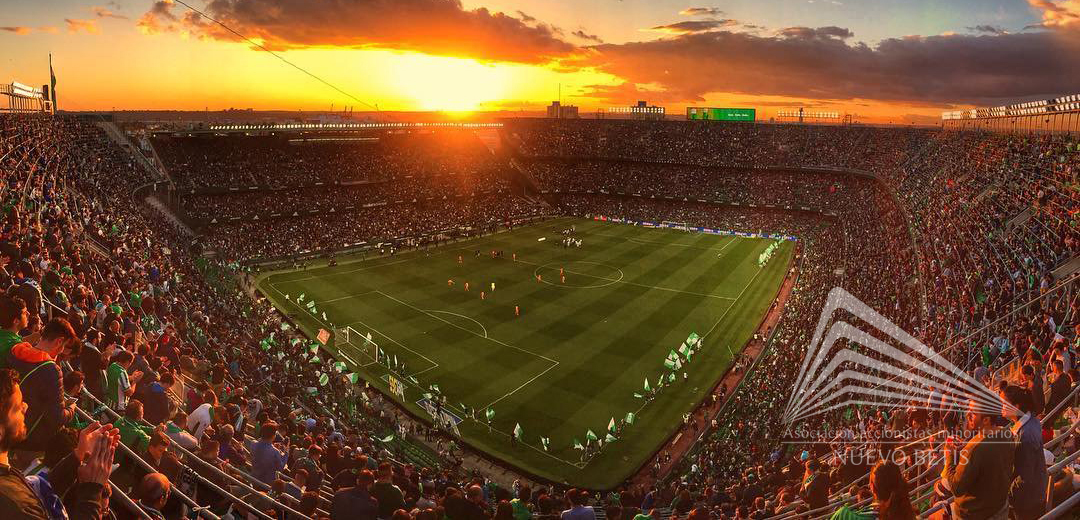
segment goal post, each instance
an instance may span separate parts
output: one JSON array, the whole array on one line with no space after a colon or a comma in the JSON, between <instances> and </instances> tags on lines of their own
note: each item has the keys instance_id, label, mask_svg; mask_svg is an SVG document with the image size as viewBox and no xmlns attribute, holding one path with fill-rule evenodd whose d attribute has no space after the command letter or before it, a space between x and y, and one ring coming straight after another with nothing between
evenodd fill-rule
<instances>
[{"instance_id":1,"label":"goal post","mask_svg":"<svg viewBox=\"0 0 1080 521\"><path fill-rule=\"evenodd\" d=\"M371 333L363 334L350 326L337 329L337 335L336 342L339 352L343 354L357 365L365 365L370 362L378 363L382 362L380 355L381 351L377 343L374 341Z\"/></svg>"}]
</instances>

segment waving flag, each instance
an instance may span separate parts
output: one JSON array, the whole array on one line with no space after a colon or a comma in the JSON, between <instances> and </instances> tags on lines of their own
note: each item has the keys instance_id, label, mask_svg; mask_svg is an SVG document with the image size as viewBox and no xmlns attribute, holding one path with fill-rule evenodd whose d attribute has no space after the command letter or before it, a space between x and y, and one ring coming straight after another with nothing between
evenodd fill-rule
<instances>
[{"instance_id":1,"label":"waving flag","mask_svg":"<svg viewBox=\"0 0 1080 521\"><path fill-rule=\"evenodd\" d=\"M611 432L615 432L616 426L616 424L614 418L612 417L608 425L608 431Z\"/></svg>"},{"instance_id":2,"label":"waving flag","mask_svg":"<svg viewBox=\"0 0 1080 521\"><path fill-rule=\"evenodd\" d=\"M636 418L635 414L632 412L628 412L625 418L625 422L629 425L629 424L633 424Z\"/></svg>"},{"instance_id":3,"label":"waving flag","mask_svg":"<svg viewBox=\"0 0 1080 521\"><path fill-rule=\"evenodd\" d=\"M485 413L486 414L486 418L489 423L494 419L495 413L494 409L490 407L488 407Z\"/></svg>"},{"instance_id":4,"label":"waving flag","mask_svg":"<svg viewBox=\"0 0 1080 521\"><path fill-rule=\"evenodd\" d=\"M523 431L523 430L518 422L514 427L513 433L516 439L522 439Z\"/></svg>"}]
</instances>

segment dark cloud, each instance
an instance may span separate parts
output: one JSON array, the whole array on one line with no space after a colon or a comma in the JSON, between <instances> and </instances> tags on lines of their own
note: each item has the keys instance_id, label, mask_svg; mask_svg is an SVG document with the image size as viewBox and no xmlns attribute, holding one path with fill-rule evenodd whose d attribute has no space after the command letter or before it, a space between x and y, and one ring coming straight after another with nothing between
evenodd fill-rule
<instances>
[{"instance_id":1,"label":"dark cloud","mask_svg":"<svg viewBox=\"0 0 1080 521\"><path fill-rule=\"evenodd\" d=\"M207 14L247 36L261 40L268 48L280 50L311 47L377 48L422 52L426 54L523 63L545 63L573 52L576 46L560 38L557 29L545 24L530 26L522 19L483 8L465 10L460 0L211 0L206 7ZM159 0L138 22L140 29L147 33L184 29L202 37L231 41L236 38L215 25L186 23L190 18L177 20L170 0Z\"/></svg>"},{"instance_id":2,"label":"dark cloud","mask_svg":"<svg viewBox=\"0 0 1080 521\"><path fill-rule=\"evenodd\" d=\"M537 19L534 17L527 14L519 10L515 12L517 12L518 16L523 22L528 23L535 22Z\"/></svg>"},{"instance_id":3,"label":"dark cloud","mask_svg":"<svg viewBox=\"0 0 1080 521\"><path fill-rule=\"evenodd\" d=\"M30 27L22 26L4 26L0 27L0 31L2 31L16 34L17 35L25 35L29 34L33 31Z\"/></svg>"},{"instance_id":4,"label":"dark cloud","mask_svg":"<svg viewBox=\"0 0 1080 521\"><path fill-rule=\"evenodd\" d=\"M847 39L853 37L855 34L848 29L835 26L828 26L816 28L804 27L790 27L779 30L779 35L790 38L813 39L828 39L832 38Z\"/></svg>"},{"instance_id":5,"label":"dark cloud","mask_svg":"<svg viewBox=\"0 0 1080 521\"><path fill-rule=\"evenodd\" d=\"M114 12L106 7L100 6L94 6L89 9L98 17L101 18L111 18L127 20L128 17Z\"/></svg>"},{"instance_id":6,"label":"dark cloud","mask_svg":"<svg viewBox=\"0 0 1080 521\"><path fill-rule=\"evenodd\" d=\"M984 25L980 24L980 25L966 27L967 30L972 32L990 34L998 35L1007 33L1007 31L1001 27L989 25Z\"/></svg>"},{"instance_id":7,"label":"dark cloud","mask_svg":"<svg viewBox=\"0 0 1080 521\"><path fill-rule=\"evenodd\" d=\"M580 67L588 67L620 77L630 84L655 86L682 100L697 100L710 93L729 93L786 96L826 100L865 99L941 106L951 104L995 104L1016 99L1058 95L1080 82L1080 35L1051 31L997 35L955 35L886 39L873 48L863 43L849 44L843 39L850 31L827 28L808 31L789 31L771 37L723 30L689 34L654 41L596 45L573 63Z\"/></svg>"},{"instance_id":8,"label":"dark cloud","mask_svg":"<svg viewBox=\"0 0 1080 521\"><path fill-rule=\"evenodd\" d=\"M714 30L721 28L734 26L739 24L738 20L722 19L720 20L703 20L685 21L652 27L650 31L664 32L671 34L683 34L696 33Z\"/></svg>"},{"instance_id":9,"label":"dark cloud","mask_svg":"<svg viewBox=\"0 0 1080 521\"><path fill-rule=\"evenodd\" d=\"M571 33L572 35L582 39L598 43L603 43L603 40L597 35L587 33L583 30L577 30Z\"/></svg>"},{"instance_id":10,"label":"dark cloud","mask_svg":"<svg viewBox=\"0 0 1080 521\"><path fill-rule=\"evenodd\" d=\"M680 15L691 16L721 16L725 13L719 9L714 7L689 7L679 12Z\"/></svg>"}]
</instances>

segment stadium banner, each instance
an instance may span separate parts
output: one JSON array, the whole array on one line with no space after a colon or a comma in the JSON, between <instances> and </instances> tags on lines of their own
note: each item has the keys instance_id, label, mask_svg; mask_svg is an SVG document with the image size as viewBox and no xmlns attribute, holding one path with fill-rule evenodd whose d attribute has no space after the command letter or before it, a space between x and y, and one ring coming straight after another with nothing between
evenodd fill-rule
<instances>
[{"instance_id":1,"label":"stadium banner","mask_svg":"<svg viewBox=\"0 0 1080 521\"><path fill-rule=\"evenodd\" d=\"M715 235L736 236L750 238L761 238L788 241L798 241L797 237L780 234L760 233L741 232L704 227L686 226L676 223L658 223L647 221L635 221L621 218L611 217L600 215L592 215L593 221L611 222L649 228L664 228L693 231Z\"/></svg>"},{"instance_id":2,"label":"stadium banner","mask_svg":"<svg viewBox=\"0 0 1080 521\"><path fill-rule=\"evenodd\" d=\"M396 395L404 402L405 398L405 388L404 384L393 375L388 375L388 381L389 387L391 394Z\"/></svg>"},{"instance_id":3,"label":"stadium banner","mask_svg":"<svg viewBox=\"0 0 1080 521\"><path fill-rule=\"evenodd\" d=\"M324 345L327 344L330 338L330 332L325 329L320 328L317 337L318 341Z\"/></svg>"}]
</instances>

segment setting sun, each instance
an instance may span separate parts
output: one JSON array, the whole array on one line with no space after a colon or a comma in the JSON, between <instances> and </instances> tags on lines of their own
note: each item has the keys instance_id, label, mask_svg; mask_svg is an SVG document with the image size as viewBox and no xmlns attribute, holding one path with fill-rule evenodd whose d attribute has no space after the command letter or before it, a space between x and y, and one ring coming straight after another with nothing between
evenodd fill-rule
<instances>
[{"instance_id":1,"label":"setting sun","mask_svg":"<svg viewBox=\"0 0 1080 521\"><path fill-rule=\"evenodd\" d=\"M484 65L473 60L427 56L416 54L405 54L398 56L391 71L392 83L403 97L411 98L417 108L422 110L465 111L477 110L484 104L505 98L509 72L499 65Z\"/></svg>"}]
</instances>

